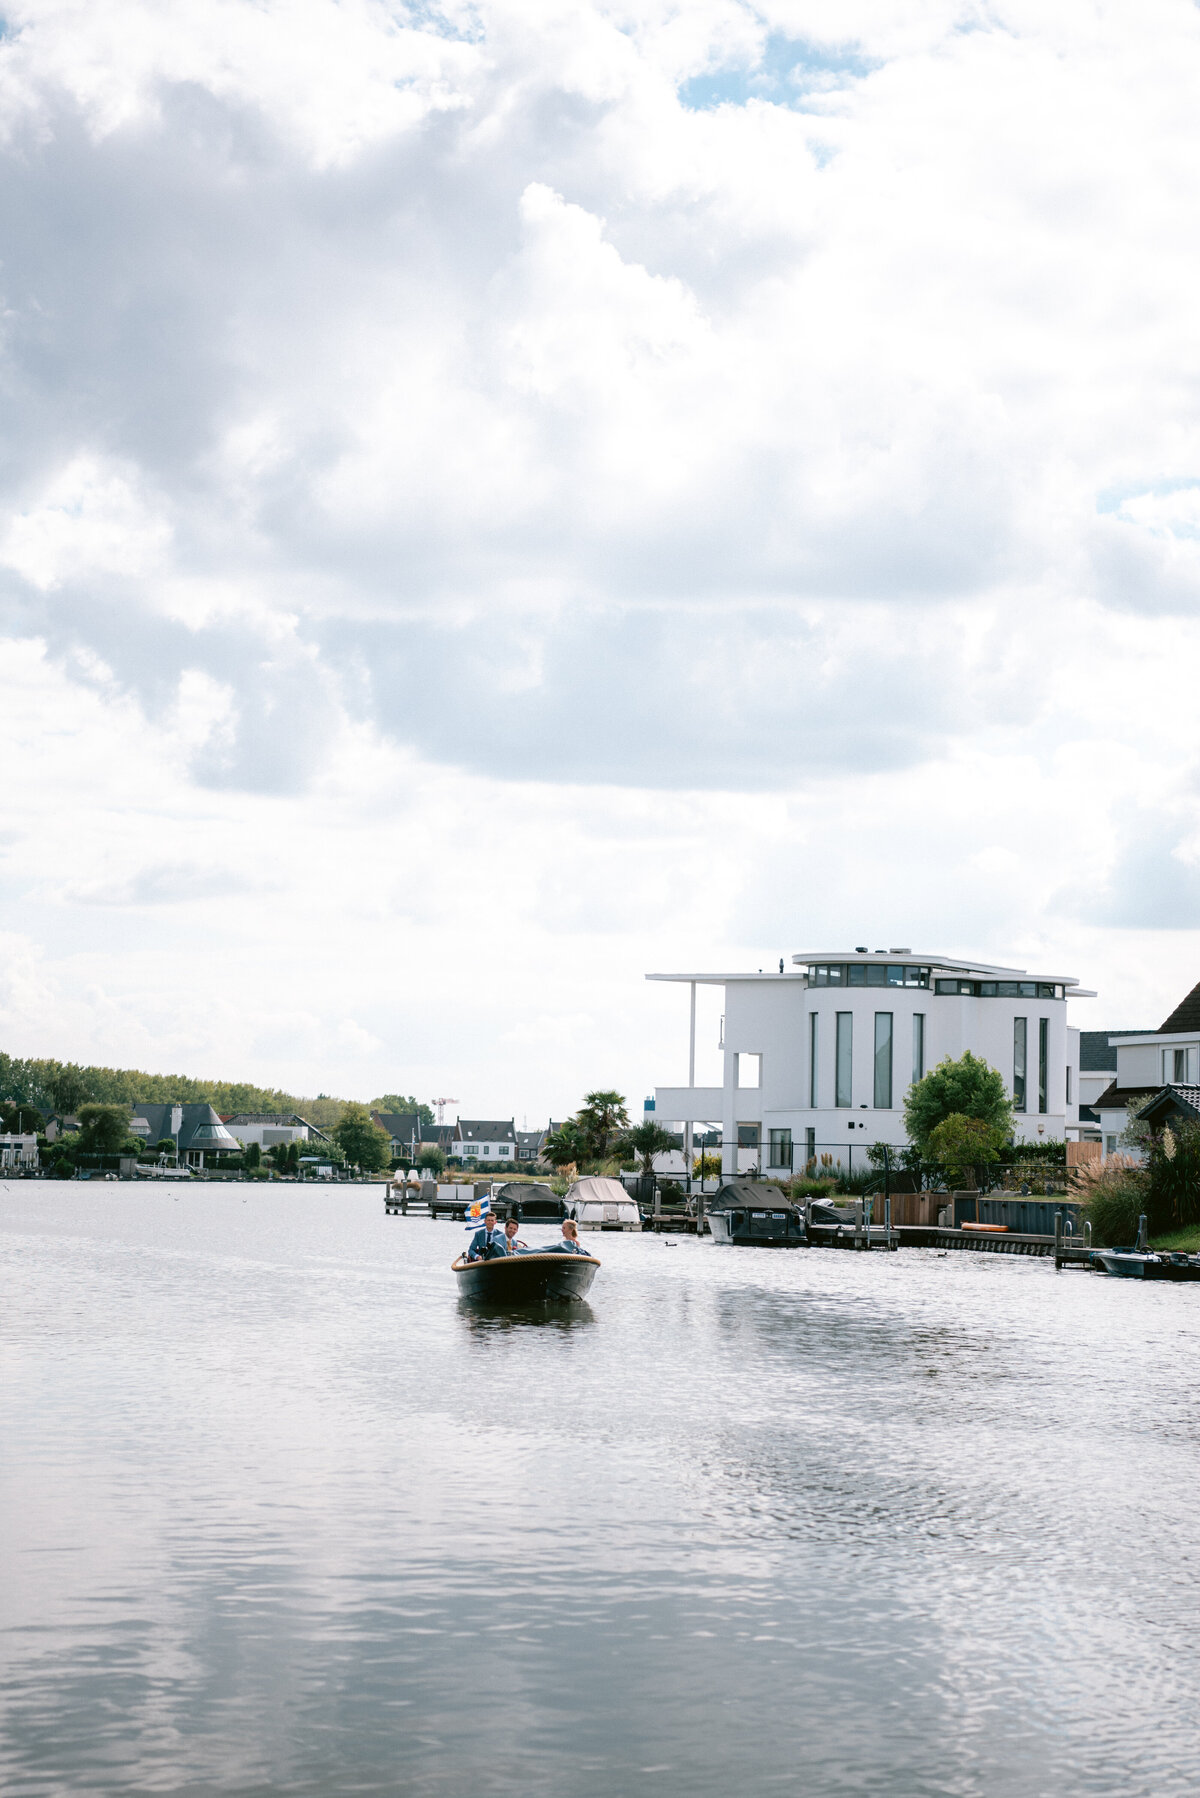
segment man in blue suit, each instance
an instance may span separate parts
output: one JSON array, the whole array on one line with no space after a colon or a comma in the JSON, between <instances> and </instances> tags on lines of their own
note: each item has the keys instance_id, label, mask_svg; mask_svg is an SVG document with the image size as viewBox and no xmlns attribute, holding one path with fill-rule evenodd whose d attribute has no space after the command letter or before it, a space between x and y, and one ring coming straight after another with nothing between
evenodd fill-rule
<instances>
[{"instance_id":1,"label":"man in blue suit","mask_svg":"<svg viewBox=\"0 0 1200 1798\"><path fill-rule=\"evenodd\" d=\"M467 1260L488 1259L505 1256L509 1253L503 1229L497 1216L489 1211L481 1228L475 1233L470 1242L467 1253Z\"/></svg>"}]
</instances>

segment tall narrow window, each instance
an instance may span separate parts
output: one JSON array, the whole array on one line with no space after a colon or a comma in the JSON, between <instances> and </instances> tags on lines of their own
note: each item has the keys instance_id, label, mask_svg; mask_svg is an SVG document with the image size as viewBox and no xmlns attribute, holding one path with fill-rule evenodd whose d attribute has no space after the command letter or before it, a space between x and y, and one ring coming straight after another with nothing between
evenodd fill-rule
<instances>
[{"instance_id":1,"label":"tall narrow window","mask_svg":"<svg viewBox=\"0 0 1200 1798\"><path fill-rule=\"evenodd\" d=\"M853 1013L839 1011L836 1015L835 1085L835 1105L839 1108L851 1107L852 1100Z\"/></svg>"},{"instance_id":2,"label":"tall narrow window","mask_svg":"<svg viewBox=\"0 0 1200 1798\"><path fill-rule=\"evenodd\" d=\"M912 1081L916 1082L924 1078L925 1066L925 1014L914 1012L913 1021L912 1058Z\"/></svg>"},{"instance_id":3,"label":"tall narrow window","mask_svg":"<svg viewBox=\"0 0 1200 1798\"><path fill-rule=\"evenodd\" d=\"M810 1016L810 1092L809 1103L811 1108L816 1109L818 1105L818 1035L819 1029L818 1014L814 1012Z\"/></svg>"},{"instance_id":4,"label":"tall narrow window","mask_svg":"<svg viewBox=\"0 0 1200 1798\"><path fill-rule=\"evenodd\" d=\"M1048 1076L1049 1054L1048 1046L1049 1030L1049 1020L1043 1017L1039 1021L1038 1065L1038 1113L1046 1113L1048 1109Z\"/></svg>"},{"instance_id":5,"label":"tall narrow window","mask_svg":"<svg viewBox=\"0 0 1200 1798\"><path fill-rule=\"evenodd\" d=\"M1072 1068L1068 1063L1065 1070L1066 1081L1065 1092L1066 1102L1069 1107L1072 1103Z\"/></svg>"},{"instance_id":6,"label":"tall narrow window","mask_svg":"<svg viewBox=\"0 0 1200 1798\"><path fill-rule=\"evenodd\" d=\"M1023 1017L1014 1018L1013 1085L1014 1105L1017 1112L1026 1111L1027 1033L1027 1019Z\"/></svg>"},{"instance_id":7,"label":"tall narrow window","mask_svg":"<svg viewBox=\"0 0 1200 1798\"><path fill-rule=\"evenodd\" d=\"M890 1109L892 1102L892 1066L893 1014L889 1012L876 1012L875 1017L874 1048L874 1104L876 1108Z\"/></svg>"},{"instance_id":8,"label":"tall narrow window","mask_svg":"<svg viewBox=\"0 0 1200 1798\"><path fill-rule=\"evenodd\" d=\"M806 1166L814 1166L816 1158L816 1138L815 1127L808 1127L805 1131L805 1154Z\"/></svg>"}]
</instances>

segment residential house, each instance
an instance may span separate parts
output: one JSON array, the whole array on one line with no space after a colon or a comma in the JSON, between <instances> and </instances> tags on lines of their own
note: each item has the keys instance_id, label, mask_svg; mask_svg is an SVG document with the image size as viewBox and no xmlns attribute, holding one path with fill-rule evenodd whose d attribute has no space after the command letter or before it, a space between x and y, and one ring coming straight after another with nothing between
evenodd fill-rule
<instances>
[{"instance_id":1,"label":"residential house","mask_svg":"<svg viewBox=\"0 0 1200 1798\"><path fill-rule=\"evenodd\" d=\"M419 1114L393 1114L372 1110L371 1120L390 1135L392 1159L415 1160L419 1148L423 1142L429 1140L426 1128L422 1123Z\"/></svg>"},{"instance_id":2,"label":"residential house","mask_svg":"<svg viewBox=\"0 0 1200 1798\"><path fill-rule=\"evenodd\" d=\"M1081 1031L1079 1038L1079 1077L1078 1105L1081 1140L1101 1142L1103 1136L1101 1113L1096 1107L1100 1097L1117 1079L1117 1041L1147 1035L1144 1031L1121 1030L1117 1031Z\"/></svg>"},{"instance_id":3,"label":"residential house","mask_svg":"<svg viewBox=\"0 0 1200 1798\"><path fill-rule=\"evenodd\" d=\"M1179 1003L1157 1030L1138 1034L1114 1033L1115 1075L1092 1105L1099 1115L1105 1156L1118 1150L1120 1136L1126 1126L1130 1101L1148 1102L1165 1087L1194 1088L1200 1081L1200 984L1196 985Z\"/></svg>"},{"instance_id":4,"label":"residential house","mask_svg":"<svg viewBox=\"0 0 1200 1798\"><path fill-rule=\"evenodd\" d=\"M38 1166L37 1133L5 1132L0 1134L0 1173L33 1169Z\"/></svg>"},{"instance_id":5,"label":"residential house","mask_svg":"<svg viewBox=\"0 0 1200 1798\"><path fill-rule=\"evenodd\" d=\"M206 1157L218 1164L223 1156L241 1152L242 1144L228 1129L212 1106L204 1102L168 1103L135 1101L131 1108L130 1134L151 1145L169 1138L176 1144L179 1163L199 1168L206 1166Z\"/></svg>"},{"instance_id":6,"label":"residential house","mask_svg":"<svg viewBox=\"0 0 1200 1798\"><path fill-rule=\"evenodd\" d=\"M462 1161L491 1162L509 1160L516 1164L517 1140L514 1120L479 1120L459 1119L454 1127L450 1156Z\"/></svg>"},{"instance_id":7,"label":"residential house","mask_svg":"<svg viewBox=\"0 0 1200 1798\"><path fill-rule=\"evenodd\" d=\"M682 983L692 994L688 1085L656 1088L654 1114L667 1127L682 1125L692 1147L700 1130L720 1126L725 1177L757 1167L768 1174L797 1170L826 1151L841 1157L879 1142L899 1145L907 1141L902 1106L906 1089L942 1059L971 1051L1001 1071L1014 1104L1017 1141L1078 1135L1079 1032L1067 1024L1068 997L1092 997L1072 975L1026 970L899 948L872 951L859 948L799 952L785 972L648 974L648 979ZM723 988L722 1083L709 1088L695 1085L695 990L702 983Z\"/></svg>"},{"instance_id":8,"label":"residential house","mask_svg":"<svg viewBox=\"0 0 1200 1798\"><path fill-rule=\"evenodd\" d=\"M254 1143L265 1149L297 1141L329 1141L327 1135L297 1114L233 1114L221 1116L225 1127L244 1146Z\"/></svg>"}]
</instances>

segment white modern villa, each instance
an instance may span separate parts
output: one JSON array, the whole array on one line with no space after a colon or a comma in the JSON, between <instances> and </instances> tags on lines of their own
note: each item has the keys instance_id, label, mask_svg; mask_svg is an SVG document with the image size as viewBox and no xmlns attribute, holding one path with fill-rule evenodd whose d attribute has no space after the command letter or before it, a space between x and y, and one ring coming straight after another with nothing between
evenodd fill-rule
<instances>
[{"instance_id":1,"label":"white modern villa","mask_svg":"<svg viewBox=\"0 0 1200 1798\"><path fill-rule=\"evenodd\" d=\"M1001 1071L1014 1100L1018 1141L1079 1135L1079 1031L1067 1025L1066 999L1095 996L1073 978L895 948L872 951L860 948L796 953L790 969L777 972L648 974L646 979L679 983L690 988L689 1084L657 1087L646 1111L667 1127L684 1128L687 1154L696 1130L720 1127L724 1176L758 1166L766 1173L800 1169L813 1158L881 1142L904 1145L903 1097L909 1085L942 1060L970 1050ZM724 988L722 1086L695 1085L696 988L702 984Z\"/></svg>"}]
</instances>

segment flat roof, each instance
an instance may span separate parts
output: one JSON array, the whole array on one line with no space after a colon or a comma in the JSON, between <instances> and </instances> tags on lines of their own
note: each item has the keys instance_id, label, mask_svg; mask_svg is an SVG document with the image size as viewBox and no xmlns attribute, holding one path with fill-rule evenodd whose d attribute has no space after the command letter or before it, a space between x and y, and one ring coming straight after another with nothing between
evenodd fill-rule
<instances>
[{"instance_id":1,"label":"flat roof","mask_svg":"<svg viewBox=\"0 0 1200 1798\"><path fill-rule=\"evenodd\" d=\"M654 981L722 985L751 981L778 981L782 979L804 979L806 966L834 963L868 965L875 963L925 966L934 971L999 979L1031 979L1047 984L1056 984L1073 989L1072 997L1095 997L1096 993L1080 986L1079 977L1047 973L1032 975L1025 969L973 960L963 960L935 953L901 949L873 952L844 950L801 951L789 957L796 968L780 973L776 967L753 971L717 972L646 973L645 978Z\"/></svg>"}]
</instances>

